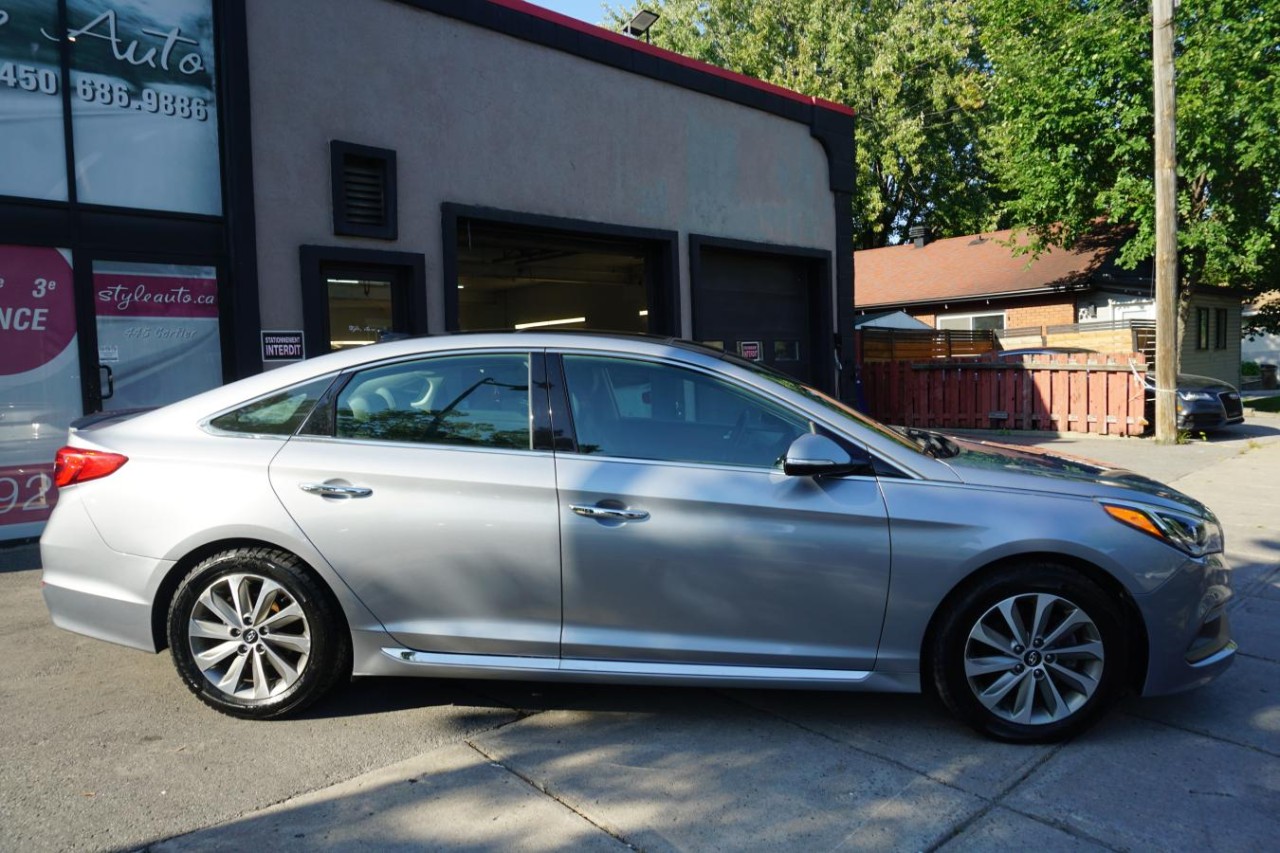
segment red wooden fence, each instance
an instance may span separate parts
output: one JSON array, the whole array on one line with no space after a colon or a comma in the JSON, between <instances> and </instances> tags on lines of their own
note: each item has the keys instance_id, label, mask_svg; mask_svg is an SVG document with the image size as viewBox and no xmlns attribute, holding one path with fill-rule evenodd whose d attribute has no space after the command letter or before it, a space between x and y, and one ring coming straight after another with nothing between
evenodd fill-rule
<instances>
[{"instance_id":1,"label":"red wooden fence","mask_svg":"<svg viewBox=\"0 0 1280 853\"><path fill-rule=\"evenodd\" d=\"M1119 435L1140 435L1146 427L1144 378L1147 360L1141 353L1031 355L1002 361L994 354L964 360L866 362L861 367L862 390L871 415L889 424L921 427L1067 431Z\"/></svg>"}]
</instances>

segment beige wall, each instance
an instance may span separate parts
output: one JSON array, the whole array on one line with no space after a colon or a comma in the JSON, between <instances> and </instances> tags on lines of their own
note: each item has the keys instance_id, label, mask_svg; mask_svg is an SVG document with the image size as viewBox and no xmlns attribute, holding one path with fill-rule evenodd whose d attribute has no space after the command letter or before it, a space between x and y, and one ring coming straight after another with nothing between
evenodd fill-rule
<instances>
[{"instance_id":1,"label":"beige wall","mask_svg":"<svg viewBox=\"0 0 1280 853\"><path fill-rule=\"evenodd\" d=\"M430 330L443 331L441 203L448 202L678 232L685 335L689 333L687 234L693 233L835 251L835 225L826 154L805 125L386 0L266 0L247 4L252 102L253 156L261 311L264 329L302 327L298 246L310 244L404 251L425 254ZM332 235L329 144L334 139L397 151L400 238L394 242Z\"/></svg>"},{"instance_id":2,"label":"beige wall","mask_svg":"<svg viewBox=\"0 0 1280 853\"><path fill-rule=\"evenodd\" d=\"M1241 348L1241 303L1239 297L1228 292L1221 295L1198 292L1191 297L1185 317L1180 316L1180 337L1179 372L1216 378L1238 386L1240 382ZM1208 309L1208 349L1198 349L1197 312L1199 308ZM1217 309L1226 309L1226 348L1216 349Z\"/></svg>"}]
</instances>

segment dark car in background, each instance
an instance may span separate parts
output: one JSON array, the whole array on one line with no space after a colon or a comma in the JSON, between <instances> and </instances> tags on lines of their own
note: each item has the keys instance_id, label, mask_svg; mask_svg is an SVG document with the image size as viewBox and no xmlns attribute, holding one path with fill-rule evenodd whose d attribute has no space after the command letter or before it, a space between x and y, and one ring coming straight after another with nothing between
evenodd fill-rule
<instances>
[{"instance_id":1,"label":"dark car in background","mask_svg":"<svg viewBox=\"0 0 1280 853\"><path fill-rule=\"evenodd\" d=\"M1178 374L1176 381L1176 423L1178 429L1199 430L1211 430L1244 422L1242 401L1238 389L1230 384L1214 378L1188 374ZM1145 381L1149 410L1148 421L1154 421L1155 376L1149 372Z\"/></svg>"}]
</instances>

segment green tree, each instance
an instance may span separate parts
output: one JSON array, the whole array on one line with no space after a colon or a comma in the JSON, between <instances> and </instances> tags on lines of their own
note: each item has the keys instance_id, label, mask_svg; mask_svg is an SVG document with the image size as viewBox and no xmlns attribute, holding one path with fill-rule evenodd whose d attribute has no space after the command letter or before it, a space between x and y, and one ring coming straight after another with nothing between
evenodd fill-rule
<instances>
[{"instance_id":1,"label":"green tree","mask_svg":"<svg viewBox=\"0 0 1280 853\"><path fill-rule=\"evenodd\" d=\"M980 158L978 129L984 118L985 75L971 3L954 0L662 0L609 9L613 26L619 27L642 5L654 9L663 16L650 32L655 44L733 71L853 107L857 112L857 182L854 201L855 248L877 247L905 238L908 227L924 220L940 236L962 235L991 227L996 198Z\"/></svg>"},{"instance_id":2,"label":"green tree","mask_svg":"<svg viewBox=\"0 0 1280 853\"><path fill-rule=\"evenodd\" d=\"M982 22L981 42L990 65L987 100L991 122L983 127L982 143L987 161L1006 197L1004 212L1013 223L1028 226L1036 249L1075 242L1099 218L1134 227L1121 253L1121 263L1130 267L1154 255L1153 114L1150 11L1146 0L977 0L975 8ZM1280 2L1276 0L1182 0L1176 17L1177 141L1180 281L1185 285L1228 284L1260 292L1280 287L1280 134L1280 95L1276 84L1280 58ZM1280 322L1280 315L1267 318L1274 329Z\"/></svg>"}]
</instances>

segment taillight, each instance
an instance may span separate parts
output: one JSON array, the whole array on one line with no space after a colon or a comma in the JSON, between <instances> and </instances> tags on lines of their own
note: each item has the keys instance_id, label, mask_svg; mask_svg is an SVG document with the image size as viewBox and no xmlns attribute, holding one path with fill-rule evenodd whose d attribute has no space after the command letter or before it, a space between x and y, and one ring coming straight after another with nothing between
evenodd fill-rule
<instances>
[{"instance_id":1,"label":"taillight","mask_svg":"<svg viewBox=\"0 0 1280 853\"><path fill-rule=\"evenodd\" d=\"M125 464L128 460L126 456L114 453L69 447L58 449L55 461L54 474L55 485L59 488L103 477L113 473Z\"/></svg>"}]
</instances>

